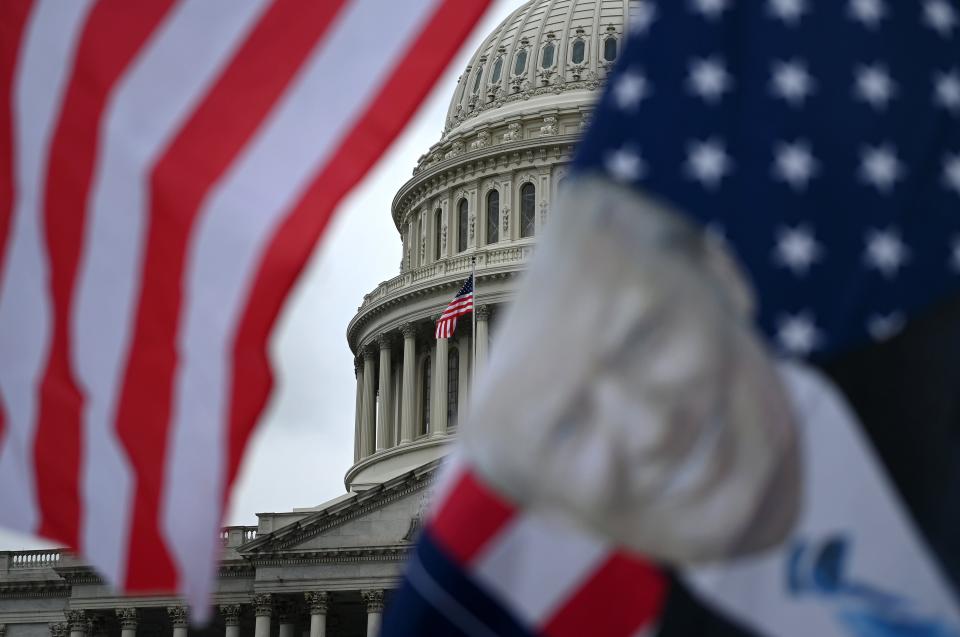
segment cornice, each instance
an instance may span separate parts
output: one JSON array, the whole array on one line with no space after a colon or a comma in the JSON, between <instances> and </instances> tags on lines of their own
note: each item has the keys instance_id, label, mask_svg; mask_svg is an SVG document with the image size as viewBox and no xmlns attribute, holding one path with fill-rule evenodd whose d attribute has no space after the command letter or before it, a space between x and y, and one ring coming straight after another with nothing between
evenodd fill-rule
<instances>
[{"instance_id":1,"label":"cornice","mask_svg":"<svg viewBox=\"0 0 960 637\"><path fill-rule=\"evenodd\" d=\"M60 580L36 580L32 581L10 582L0 582L0 599L56 598L66 598L70 596L71 588L67 582Z\"/></svg>"},{"instance_id":2,"label":"cornice","mask_svg":"<svg viewBox=\"0 0 960 637\"><path fill-rule=\"evenodd\" d=\"M325 564L363 563L368 562L401 562L405 560L412 546L410 543L392 545L345 548L321 549L306 551L288 551L268 553L251 558L251 563L257 567L291 566Z\"/></svg>"}]
</instances>

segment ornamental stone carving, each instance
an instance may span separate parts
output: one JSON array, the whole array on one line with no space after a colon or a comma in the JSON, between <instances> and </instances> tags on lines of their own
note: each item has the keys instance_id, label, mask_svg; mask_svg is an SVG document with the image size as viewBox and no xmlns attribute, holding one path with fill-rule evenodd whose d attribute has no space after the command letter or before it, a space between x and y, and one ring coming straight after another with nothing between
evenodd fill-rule
<instances>
[{"instance_id":1,"label":"ornamental stone carving","mask_svg":"<svg viewBox=\"0 0 960 637\"><path fill-rule=\"evenodd\" d=\"M475 230L475 215L471 215L469 218L468 233L468 238L471 242L474 238Z\"/></svg>"},{"instance_id":2,"label":"ornamental stone carving","mask_svg":"<svg viewBox=\"0 0 960 637\"><path fill-rule=\"evenodd\" d=\"M137 612L137 608L130 608L123 607L115 609L115 612L122 630L136 630L138 621Z\"/></svg>"},{"instance_id":3,"label":"ornamental stone carving","mask_svg":"<svg viewBox=\"0 0 960 637\"><path fill-rule=\"evenodd\" d=\"M490 145L490 134L487 130L483 130L478 133L477 139L471 143L471 150L475 150L484 148Z\"/></svg>"},{"instance_id":4,"label":"ornamental stone carving","mask_svg":"<svg viewBox=\"0 0 960 637\"><path fill-rule=\"evenodd\" d=\"M70 632L80 632L87 633L88 627L88 618L85 610L81 609L65 610L65 615L67 620L68 626Z\"/></svg>"},{"instance_id":5,"label":"ornamental stone carving","mask_svg":"<svg viewBox=\"0 0 960 637\"><path fill-rule=\"evenodd\" d=\"M552 116L546 116L544 119L544 125L540 129L541 136L552 136L558 134L559 130L556 117Z\"/></svg>"},{"instance_id":6,"label":"ornamental stone carving","mask_svg":"<svg viewBox=\"0 0 960 637\"><path fill-rule=\"evenodd\" d=\"M309 591L304 594L307 605L311 614L327 614L329 607L329 594L325 591Z\"/></svg>"},{"instance_id":7,"label":"ornamental stone carving","mask_svg":"<svg viewBox=\"0 0 960 637\"><path fill-rule=\"evenodd\" d=\"M464 153L464 143L458 140L453 143L450 150L444 154L444 158L451 158L459 156Z\"/></svg>"},{"instance_id":8,"label":"ornamental stone carving","mask_svg":"<svg viewBox=\"0 0 960 637\"><path fill-rule=\"evenodd\" d=\"M367 612L382 612L384 605L384 594L383 590L363 590L361 593L367 608Z\"/></svg>"},{"instance_id":9,"label":"ornamental stone carving","mask_svg":"<svg viewBox=\"0 0 960 637\"><path fill-rule=\"evenodd\" d=\"M174 628L184 628L188 627L189 621L188 610L185 606L175 605L167 608L167 612Z\"/></svg>"},{"instance_id":10,"label":"ornamental stone carving","mask_svg":"<svg viewBox=\"0 0 960 637\"><path fill-rule=\"evenodd\" d=\"M370 344L366 344L368 345L363 346L361 352L365 362L368 360L373 361L378 353L376 349Z\"/></svg>"},{"instance_id":11,"label":"ornamental stone carving","mask_svg":"<svg viewBox=\"0 0 960 637\"><path fill-rule=\"evenodd\" d=\"M510 211L509 207L504 207L501 214L502 218L502 227L504 236L508 236L509 231L509 227Z\"/></svg>"},{"instance_id":12,"label":"ornamental stone carving","mask_svg":"<svg viewBox=\"0 0 960 637\"><path fill-rule=\"evenodd\" d=\"M240 604L226 604L220 606L219 610L224 620L225 626L239 626L240 622L241 608L242 608Z\"/></svg>"},{"instance_id":13,"label":"ornamental stone carving","mask_svg":"<svg viewBox=\"0 0 960 637\"><path fill-rule=\"evenodd\" d=\"M476 311L476 317L478 321L487 321L490 315L490 309L489 305L484 304L478 306L475 311Z\"/></svg>"},{"instance_id":14,"label":"ornamental stone carving","mask_svg":"<svg viewBox=\"0 0 960 637\"><path fill-rule=\"evenodd\" d=\"M0 624L0 637L5 637L6 631L6 625L4 624Z\"/></svg>"},{"instance_id":15,"label":"ornamental stone carving","mask_svg":"<svg viewBox=\"0 0 960 637\"><path fill-rule=\"evenodd\" d=\"M520 123L516 122L508 123L508 130L503 135L503 141L506 142L518 140L522 139L522 127Z\"/></svg>"},{"instance_id":16,"label":"ornamental stone carving","mask_svg":"<svg viewBox=\"0 0 960 637\"><path fill-rule=\"evenodd\" d=\"M447 240L447 226L443 224L441 232L441 253L446 252Z\"/></svg>"},{"instance_id":17,"label":"ornamental stone carving","mask_svg":"<svg viewBox=\"0 0 960 637\"><path fill-rule=\"evenodd\" d=\"M408 338L415 338L417 333L416 327L412 322L407 322L400 325L400 330L405 339Z\"/></svg>"},{"instance_id":18,"label":"ornamental stone carving","mask_svg":"<svg viewBox=\"0 0 960 637\"><path fill-rule=\"evenodd\" d=\"M387 350L391 349L392 345L391 340L388 334L384 333L377 336L377 340L380 350Z\"/></svg>"},{"instance_id":19,"label":"ornamental stone carving","mask_svg":"<svg viewBox=\"0 0 960 637\"><path fill-rule=\"evenodd\" d=\"M57 623L50 623L49 628L51 637L68 637L69 633L69 625L65 622L61 622Z\"/></svg>"},{"instance_id":20,"label":"ornamental stone carving","mask_svg":"<svg viewBox=\"0 0 960 637\"><path fill-rule=\"evenodd\" d=\"M259 617L264 616L268 617L272 615L273 609L273 602L272 595L268 593L258 593L253 596L252 603L254 607L255 615Z\"/></svg>"}]
</instances>

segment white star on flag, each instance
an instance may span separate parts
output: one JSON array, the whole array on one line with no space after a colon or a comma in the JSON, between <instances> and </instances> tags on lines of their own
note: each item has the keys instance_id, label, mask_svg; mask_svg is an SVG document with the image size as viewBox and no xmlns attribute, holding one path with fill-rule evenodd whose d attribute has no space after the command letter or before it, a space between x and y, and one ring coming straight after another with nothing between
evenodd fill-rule
<instances>
[{"instance_id":1,"label":"white star on flag","mask_svg":"<svg viewBox=\"0 0 960 637\"><path fill-rule=\"evenodd\" d=\"M774 95L783 99L793 106L802 106L805 101L813 92L815 88L815 81L808 71L804 62L795 60L785 62L779 61L772 63L771 91Z\"/></svg>"},{"instance_id":2,"label":"white star on flag","mask_svg":"<svg viewBox=\"0 0 960 637\"><path fill-rule=\"evenodd\" d=\"M694 179L709 189L713 189L717 187L724 177L732 171L732 160L725 150L723 143L716 140L711 139L704 142L695 142L690 144L688 154L686 166L687 173Z\"/></svg>"},{"instance_id":3,"label":"white star on flag","mask_svg":"<svg viewBox=\"0 0 960 637\"><path fill-rule=\"evenodd\" d=\"M855 72L855 85L854 92L857 97L875 109L884 109L897 92L897 86L883 65L875 64L866 66L860 66Z\"/></svg>"},{"instance_id":4,"label":"white star on flag","mask_svg":"<svg viewBox=\"0 0 960 637\"><path fill-rule=\"evenodd\" d=\"M693 11L700 14L709 19L714 19L718 17L728 8L729 0L690 0L690 4Z\"/></svg>"},{"instance_id":5,"label":"white star on flag","mask_svg":"<svg viewBox=\"0 0 960 637\"><path fill-rule=\"evenodd\" d=\"M871 337L878 341L888 340L902 330L906 323L906 321L902 313L898 312L893 312L885 315L879 314L873 315L868 319L867 326L867 330Z\"/></svg>"},{"instance_id":6,"label":"white star on flag","mask_svg":"<svg viewBox=\"0 0 960 637\"><path fill-rule=\"evenodd\" d=\"M650 94L649 84L645 76L641 72L631 70L623 73L615 80L612 90L614 99L618 107L622 110L632 110L636 108L642 100Z\"/></svg>"},{"instance_id":7,"label":"white star on flag","mask_svg":"<svg viewBox=\"0 0 960 637\"><path fill-rule=\"evenodd\" d=\"M808 313L804 312L799 314L783 316L779 322L777 339L783 349L788 353L800 356L806 356L819 345L821 337L813 319Z\"/></svg>"},{"instance_id":8,"label":"white star on flag","mask_svg":"<svg viewBox=\"0 0 960 637\"><path fill-rule=\"evenodd\" d=\"M887 10L883 0L850 0L848 8L849 14L853 19L872 29L876 28L884 17L886 17Z\"/></svg>"},{"instance_id":9,"label":"white star on flag","mask_svg":"<svg viewBox=\"0 0 960 637\"><path fill-rule=\"evenodd\" d=\"M635 0L635 2L631 2L630 13L630 23L629 27L632 34L643 34L647 33L652 23L656 20L657 14L657 6L648 0Z\"/></svg>"},{"instance_id":10,"label":"white star on flag","mask_svg":"<svg viewBox=\"0 0 960 637\"><path fill-rule=\"evenodd\" d=\"M943 167L943 183L949 189L954 191L960 195L960 153L948 155L944 160Z\"/></svg>"},{"instance_id":11,"label":"white star on flag","mask_svg":"<svg viewBox=\"0 0 960 637\"><path fill-rule=\"evenodd\" d=\"M708 102L714 103L720 100L725 92L729 90L732 83L732 79L722 60L713 57L691 61L689 67L688 86L693 93Z\"/></svg>"},{"instance_id":12,"label":"white star on flag","mask_svg":"<svg viewBox=\"0 0 960 637\"><path fill-rule=\"evenodd\" d=\"M606 166L607 170L612 177L618 181L625 182L632 182L638 180L645 174L646 170L645 164L639 153L627 148L622 148L608 155L606 162Z\"/></svg>"},{"instance_id":13,"label":"white star on flag","mask_svg":"<svg viewBox=\"0 0 960 637\"><path fill-rule=\"evenodd\" d=\"M960 74L956 69L952 69L948 72L935 74L934 81L935 86L934 93L934 103L939 106L949 111L955 115L960 114Z\"/></svg>"},{"instance_id":14,"label":"white star on flag","mask_svg":"<svg viewBox=\"0 0 960 637\"><path fill-rule=\"evenodd\" d=\"M795 228L781 228L778 232L777 242L774 257L776 263L788 268L796 275L802 276L807 273L810 267L821 258L823 250L811 231L803 225Z\"/></svg>"},{"instance_id":15,"label":"white star on flag","mask_svg":"<svg viewBox=\"0 0 960 637\"><path fill-rule=\"evenodd\" d=\"M795 190L805 190L810 179L816 175L819 169L819 164L811 152L808 143L804 141L797 141L792 143L779 143L775 151L775 161L773 169L774 176L790 185Z\"/></svg>"},{"instance_id":16,"label":"white star on flag","mask_svg":"<svg viewBox=\"0 0 960 637\"><path fill-rule=\"evenodd\" d=\"M909 250L896 231L888 229L883 231L875 230L868 232L866 239L866 248L864 259L868 266L878 270L886 277L893 277L909 258Z\"/></svg>"},{"instance_id":17,"label":"white star on flag","mask_svg":"<svg viewBox=\"0 0 960 637\"><path fill-rule=\"evenodd\" d=\"M898 180L902 177L904 169L894 150L888 144L877 147L866 147L861 153L860 177L864 181L873 186L883 193L888 194Z\"/></svg>"},{"instance_id":18,"label":"white star on flag","mask_svg":"<svg viewBox=\"0 0 960 637\"><path fill-rule=\"evenodd\" d=\"M950 3L945 0L929 0L924 4L923 13L923 20L926 25L935 30L943 37L950 37L957 22L957 14L956 10Z\"/></svg>"},{"instance_id":19,"label":"white star on flag","mask_svg":"<svg viewBox=\"0 0 960 637\"><path fill-rule=\"evenodd\" d=\"M768 0L768 12L776 18L791 26L798 24L802 16L807 10L806 0Z\"/></svg>"}]
</instances>

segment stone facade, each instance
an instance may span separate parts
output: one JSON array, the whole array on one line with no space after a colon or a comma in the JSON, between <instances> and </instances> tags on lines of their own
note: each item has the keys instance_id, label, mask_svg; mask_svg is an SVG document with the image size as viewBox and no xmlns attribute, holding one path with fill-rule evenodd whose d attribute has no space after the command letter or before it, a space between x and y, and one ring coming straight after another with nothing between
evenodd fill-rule
<instances>
[{"instance_id":1,"label":"stone facade","mask_svg":"<svg viewBox=\"0 0 960 637\"><path fill-rule=\"evenodd\" d=\"M223 552L213 603L217 613L207 627L188 627L189 615L182 601L168 596L119 597L89 567L63 551L0 552L0 637L186 637L187 632L219 637L358 637L375 634L423 515L433 477L466 406L475 370L483 368L500 309L510 298L558 197L576 139L586 125L598 89L625 34L627 0L533 0L520 6L483 42L458 82L440 141L425 153L392 202L391 212L403 245L400 273L367 293L347 329L348 344L355 355L356 403L354 463L345 476L346 494L318 507L259 515L258 526L225 528L222 532ZM461 320L452 339L434 339L434 321L475 266L477 291L475 320Z\"/></svg>"}]
</instances>

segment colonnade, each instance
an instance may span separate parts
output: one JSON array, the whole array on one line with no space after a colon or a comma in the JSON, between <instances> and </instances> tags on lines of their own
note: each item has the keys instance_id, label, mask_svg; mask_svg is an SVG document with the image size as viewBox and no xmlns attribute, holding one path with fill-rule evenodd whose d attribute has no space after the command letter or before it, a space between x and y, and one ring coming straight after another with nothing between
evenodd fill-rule
<instances>
[{"instance_id":1,"label":"colonnade","mask_svg":"<svg viewBox=\"0 0 960 637\"><path fill-rule=\"evenodd\" d=\"M255 619L253 637L271 637L272 623L278 621L277 637L337 637L327 633L327 615L330 609L331 597L327 591L309 591L299 595L277 595L269 593L253 594L247 603L222 604L218 608L224 627L224 637L240 637L241 618L248 607L252 608ZM72 609L65 612L67 621L49 624L51 637L108 637L103 610ZM366 613L366 632L368 637L375 637L378 633L384 606L384 589L360 590ZM114 609L121 631L121 637L136 637L141 616L136 606L126 606ZM189 622L188 608L182 605L174 605L166 608L172 637L187 637ZM304 612L309 613L309 631L297 622ZM3 633L4 626L0 624L0 637Z\"/></svg>"},{"instance_id":2,"label":"colonnade","mask_svg":"<svg viewBox=\"0 0 960 637\"><path fill-rule=\"evenodd\" d=\"M460 358L458 377L460 397L456 410L458 414L466 404L466 379L469 375L469 361L472 343L470 334L460 327L453 339L434 339L432 322L421 326L405 322L396 330L378 335L376 339L362 346L355 362L356 386L355 463L380 451L413 442L418 436L417 425L421 424L422 414L418 412L420 379L418 375L418 336L422 331L426 339L420 345L430 343L431 367L431 380L429 429L424 434L431 437L447 434L449 340L456 340ZM483 305L476 307L476 367L482 365L486 359L488 347L490 307ZM395 349L402 356L402 369L395 378L393 371ZM395 347L397 331L402 338L402 349ZM469 315L460 321L469 321Z\"/></svg>"}]
</instances>

